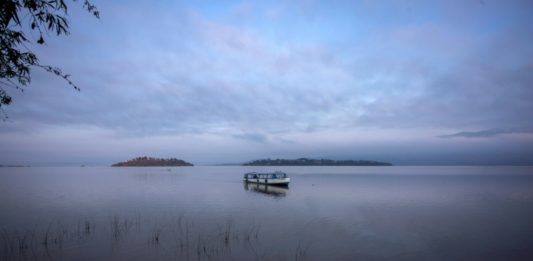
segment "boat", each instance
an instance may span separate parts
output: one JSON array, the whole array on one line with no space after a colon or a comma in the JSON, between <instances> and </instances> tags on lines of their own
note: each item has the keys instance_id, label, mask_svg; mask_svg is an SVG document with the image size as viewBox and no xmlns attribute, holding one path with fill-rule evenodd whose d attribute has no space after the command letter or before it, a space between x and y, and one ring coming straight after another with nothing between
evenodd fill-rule
<instances>
[{"instance_id":1,"label":"boat","mask_svg":"<svg viewBox=\"0 0 533 261\"><path fill-rule=\"evenodd\" d=\"M288 186L290 179L285 172L277 171L276 172L270 173L262 173L252 172L244 174L244 182L249 183L265 184L270 185L284 186Z\"/></svg>"},{"instance_id":2,"label":"boat","mask_svg":"<svg viewBox=\"0 0 533 261\"><path fill-rule=\"evenodd\" d=\"M246 191L250 191L272 197L279 198L287 196L288 192L288 186L282 186L272 185L260 184L256 183L244 182L244 188Z\"/></svg>"}]
</instances>

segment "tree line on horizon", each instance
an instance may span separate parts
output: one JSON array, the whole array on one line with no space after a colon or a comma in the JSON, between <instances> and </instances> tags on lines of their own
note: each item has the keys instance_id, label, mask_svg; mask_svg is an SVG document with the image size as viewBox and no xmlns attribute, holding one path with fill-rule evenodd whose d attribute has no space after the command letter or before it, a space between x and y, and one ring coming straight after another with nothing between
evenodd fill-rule
<instances>
[{"instance_id":1,"label":"tree line on horizon","mask_svg":"<svg viewBox=\"0 0 533 261\"><path fill-rule=\"evenodd\" d=\"M392 166L392 163L367 160L342 160L320 159L301 158L297 159L269 159L261 159L255 160L241 164L243 166ZM143 156L113 164L112 167L145 166L194 166L193 164L183 160L175 158L168 158L168 159Z\"/></svg>"},{"instance_id":2,"label":"tree line on horizon","mask_svg":"<svg viewBox=\"0 0 533 261\"><path fill-rule=\"evenodd\" d=\"M365 160L342 160L320 159L311 159L307 158L291 159L269 159L261 159L252 161L242 164L244 166L392 166L391 163L375 161Z\"/></svg>"},{"instance_id":3,"label":"tree line on horizon","mask_svg":"<svg viewBox=\"0 0 533 261\"><path fill-rule=\"evenodd\" d=\"M129 160L113 164L112 166L115 167L141 166L192 166L194 165L190 163L180 159L174 158L170 158L166 159L162 158L158 158L143 156L144 157L139 157Z\"/></svg>"}]
</instances>

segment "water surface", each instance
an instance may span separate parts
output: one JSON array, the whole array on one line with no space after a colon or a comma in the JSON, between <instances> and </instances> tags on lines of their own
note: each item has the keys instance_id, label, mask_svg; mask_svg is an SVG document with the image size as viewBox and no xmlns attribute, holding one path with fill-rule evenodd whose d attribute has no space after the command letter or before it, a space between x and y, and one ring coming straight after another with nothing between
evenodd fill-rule
<instances>
[{"instance_id":1,"label":"water surface","mask_svg":"<svg viewBox=\"0 0 533 261\"><path fill-rule=\"evenodd\" d=\"M0 260L95 260L118 259L141 260L153 259L166 260L417 260L533 260L533 167L336 167L200 167L166 168L53 167L0 168ZM242 184L242 174L249 171L268 171L281 170L289 174L292 181L289 188Z\"/></svg>"}]
</instances>

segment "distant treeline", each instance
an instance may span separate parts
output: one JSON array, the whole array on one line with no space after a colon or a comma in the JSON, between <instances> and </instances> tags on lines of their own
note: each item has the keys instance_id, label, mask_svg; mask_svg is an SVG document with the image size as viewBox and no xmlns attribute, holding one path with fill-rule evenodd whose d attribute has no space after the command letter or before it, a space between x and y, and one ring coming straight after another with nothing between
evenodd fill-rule
<instances>
[{"instance_id":1,"label":"distant treeline","mask_svg":"<svg viewBox=\"0 0 533 261\"><path fill-rule=\"evenodd\" d=\"M316 159L300 158L298 159L262 159L256 160L242 164L244 166L391 166L392 164L390 163L374 161L364 160L342 160L320 159Z\"/></svg>"},{"instance_id":2,"label":"distant treeline","mask_svg":"<svg viewBox=\"0 0 533 261\"><path fill-rule=\"evenodd\" d=\"M136 167L157 166L192 166L194 165L190 163L180 159L172 158L166 159L149 157L143 156L145 157L139 157L129 160L122 162L117 163L112 165L114 167Z\"/></svg>"}]
</instances>

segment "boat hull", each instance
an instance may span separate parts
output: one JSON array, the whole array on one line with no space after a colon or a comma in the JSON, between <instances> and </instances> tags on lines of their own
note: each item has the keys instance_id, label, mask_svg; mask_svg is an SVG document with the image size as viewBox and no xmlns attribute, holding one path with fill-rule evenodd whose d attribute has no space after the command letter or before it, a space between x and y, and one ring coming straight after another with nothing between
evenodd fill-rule
<instances>
[{"instance_id":1,"label":"boat hull","mask_svg":"<svg viewBox=\"0 0 533 261\"><path fill-rule=\"evenodd\" d=\"M290 178L282 178L278 179L244 179L244 182L251 183L262 184L278 186L288 186L288 185L290 182Z\"/></svg>"}]
</instances>

